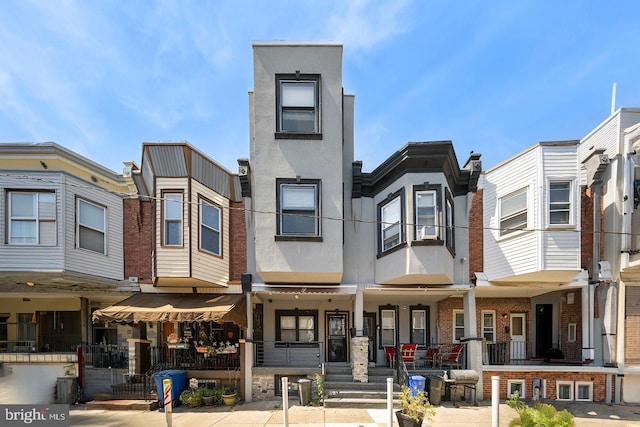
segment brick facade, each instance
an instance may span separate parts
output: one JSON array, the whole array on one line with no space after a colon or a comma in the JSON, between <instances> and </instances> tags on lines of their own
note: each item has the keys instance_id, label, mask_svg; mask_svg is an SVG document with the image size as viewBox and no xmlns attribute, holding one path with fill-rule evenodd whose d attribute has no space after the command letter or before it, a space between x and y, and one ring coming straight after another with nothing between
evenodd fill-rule
<instances>
[{"instance_id":1,"label":"brick facade","mask_svg":"<svg viewBox=\"0 0 640 427\"><path fill-rule=\"evenodd\" d=\"M468 232L469 242L469 280L472 281L474 272L484 272L483 243L483 190L479 189L473 196L469 216L469 228Z\"/></svg>"},{"instance_id":2,"label":"brick facade","mask_svg":"<svg viewBox=\"0 0 640 427\"><path fill-rule=\"evenodd\" d=\"M244 201L240 202L230 202L230 211L229 215L230 221L230 229L229 233L230 243L230 270L229 274L230 282L240 283L241 275L247 271L247 250L246 237L245 216Z\"/></svg>"},{"instance_id":3,"label":"brick facade","mask_svg":"<svg viewBox=\"0 0 640 427\"><path fill-rule=\"evenodd\" d=\"M154 226L152 216L152 203L149 201L143 201L137 197L123 200L123 212L124 222L123 226L124 266L124 274L125 278L132 277L138 277L139 283L152 283L152 268L153 238Z\"/></svg>"}]
</instances>

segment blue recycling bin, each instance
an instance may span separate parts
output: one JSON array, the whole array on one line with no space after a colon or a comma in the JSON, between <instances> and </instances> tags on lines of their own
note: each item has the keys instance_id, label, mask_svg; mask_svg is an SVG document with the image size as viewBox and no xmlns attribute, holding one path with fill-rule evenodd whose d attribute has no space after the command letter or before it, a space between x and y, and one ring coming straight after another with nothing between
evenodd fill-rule
<instances>
[{"instance_id":1,"label":"blue recycling bin","mask_svg":"<svg viewBox=\"0 0 640 427\"><path fill-rule=\"evenodd\" d=\"M424 391L425 389L426 378L422 376L418 375L410 375L408 378L408 383L411 393L412 396L417 396L418 391Z\"/></svg>"},{"instance_id":2,"label":"blue recycling bin","mask_svg":"<svg viewBox=\"0 0 640 427\"><path fill-rule=\"evenodd\" d=\"M172 403L178 401L180 395L187 387L187 371L183 370L165 370L153 374L152 376L155 381L160 408L164 406L163 387L163 379L171 379L171 397Z\"/></svg>"}]
</instances>

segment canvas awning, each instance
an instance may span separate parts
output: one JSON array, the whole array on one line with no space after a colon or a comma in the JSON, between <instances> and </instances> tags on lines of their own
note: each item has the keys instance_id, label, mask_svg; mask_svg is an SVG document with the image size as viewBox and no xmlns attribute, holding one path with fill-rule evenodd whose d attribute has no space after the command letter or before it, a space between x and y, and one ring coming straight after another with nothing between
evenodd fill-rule
<instances>
[{"instance_id":1,"label":"canvas awning","mask_svg":"<svg viewBox=\"0 0 640 427\"><path fill-rule=\"evenodd\" d=\"M167 294L149 294L142 293L133 295L122 301L106 308L94 311L92 321L104 321L120 323L159 322L172 321L176 322L195 321L215 321L219 323L232 322L243 327L247 327L246 303L243 295L229 295Z\"/></svg>"}]
</instances>

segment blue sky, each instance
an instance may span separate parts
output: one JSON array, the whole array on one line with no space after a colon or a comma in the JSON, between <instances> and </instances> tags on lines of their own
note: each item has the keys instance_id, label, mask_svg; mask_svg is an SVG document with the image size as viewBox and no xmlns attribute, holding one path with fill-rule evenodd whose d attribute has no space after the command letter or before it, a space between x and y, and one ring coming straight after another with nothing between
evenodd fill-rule
<instances>
[{"instance_id":1,"label":"blue sky","mask_svg":"<svg viewBox=\"0 0 640 427\"><path fill-rule=\"evenodd\" d=\"M237 158L248 157L248 91L252 89L252 40L328 41L344 44L343 83L346 92L356 94L355 158L364 162L364 171L370 171L408 141L452 140L461 165L471 150L481 153L485 170L539 141L580 139L607 117L611 110L612 85L617 84L616 107L640 107L640 0L549 1L342 0L268 1L33 1L3 1L0 16L0 142L56 142L120 173L123 160L140 162L142 141L187 141L233 172L237 171Z\"/></svg>"}]
</instances>

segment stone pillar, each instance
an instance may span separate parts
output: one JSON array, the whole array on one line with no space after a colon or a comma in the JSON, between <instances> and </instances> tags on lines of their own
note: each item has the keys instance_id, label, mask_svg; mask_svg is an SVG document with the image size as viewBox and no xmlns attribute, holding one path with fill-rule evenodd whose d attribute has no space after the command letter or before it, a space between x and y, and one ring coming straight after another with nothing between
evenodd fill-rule
<instances>
[{"instance_id":1,"label":"stone pillar","mask_svg":"<svg viewBox=\"0 0 640 427\"><path fill-rule=\"evenodd\" d=\"M351 359L352 375L355 382L362 382L364 383L368 382L368 351L369 339L365 336L351 337Z\"/></svg>"}]
</instances>

